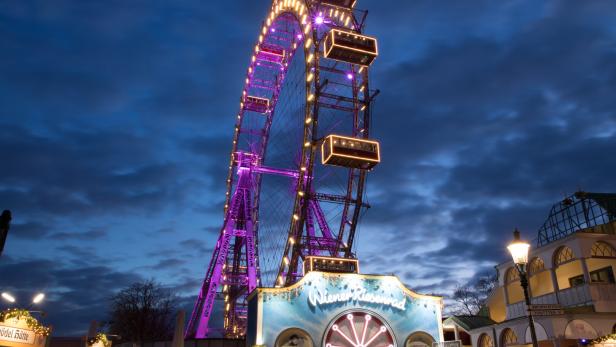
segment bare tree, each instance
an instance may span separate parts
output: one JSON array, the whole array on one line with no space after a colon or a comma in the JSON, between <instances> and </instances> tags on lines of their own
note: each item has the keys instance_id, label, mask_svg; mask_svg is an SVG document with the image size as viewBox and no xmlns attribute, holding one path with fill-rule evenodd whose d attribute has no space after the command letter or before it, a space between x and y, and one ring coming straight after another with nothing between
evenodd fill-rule
<instances>
[{"instance_id":1,"label":"bare tree","mask_svg":"<svg viewBox=\"0 0 616 347\"><path fill-rule=\"evenodd\" d=\"M455 290L452 297L454 301L456 301L458 305L454 311L455 314L474 315L478 314L481 309L485 306L488 296L495 287L497 280L497 276L481 276L473 283L462 286L458 286Z\"/></svg>"},{"instance_id":2,"label":"bare tree","mask_svg":"<svg viewBox=\"0 0 616 347\"><path fill-rule=\"evenodd\" d=\"M176 310L177 302L176 296L168 289L163 288L160 284L151 280L141 282L137 282L113 296L111 300L111 318L108 324L110 333L120 335L123 341L139 342L168 340L173 336L174 326L174 314Z\"/></svg>"}]
</instances>

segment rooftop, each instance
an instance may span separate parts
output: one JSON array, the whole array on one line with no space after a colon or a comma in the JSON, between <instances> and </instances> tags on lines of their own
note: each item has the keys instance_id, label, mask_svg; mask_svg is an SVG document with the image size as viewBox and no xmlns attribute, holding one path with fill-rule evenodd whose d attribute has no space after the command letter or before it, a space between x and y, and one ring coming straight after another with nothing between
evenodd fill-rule
<instances>
[{"instance_id":1,"label":"rooftop","mask_svg":"<svg viewBox=\"0 0 616 347\"><path fill-rule=\"evenodd\" d=\"M539 229L537 243L538 247L543 246L552 242L566 237L577 232L582 232L616 234L616 229L613 222L616 222L616 194L612 193L592 193L579 191L552 206L550 213L543 226Z\"/></svg>"},{"instance_id":2,"label":"rooftop","mask_svg":"<svg viewBox=\"0 0 616 347\"><path fill-rule=\"evenodd\" d=\"M497 323L488 317L479 315L454 315L446 319L445 322L449 321L453 322L467 331L485 326L496 324Z\"/></svg>"}]
</instances>

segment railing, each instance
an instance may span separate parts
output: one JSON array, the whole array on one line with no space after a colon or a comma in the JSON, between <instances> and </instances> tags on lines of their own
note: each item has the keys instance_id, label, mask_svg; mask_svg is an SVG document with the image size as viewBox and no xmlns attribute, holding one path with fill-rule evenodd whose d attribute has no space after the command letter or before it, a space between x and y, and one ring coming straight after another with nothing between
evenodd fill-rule
<instances>
[{"instance_id":1,"label":"railing","mask_svg":"<svg viewBox=\"0 0 616 347\"><path fill-rule=\"evenodd\" d=\"M507 319L511 319L524 316L527 314L527 308L526 304L522 301L513 304L507 305L506 311L506 315Z\"/></svg>"},{"instance_id":2,"label":"railing","mask_svg":"<svg viewBox=\"0 0 616 347\"><path fill-rule=\"evenodd\" d=\"M610 307L616 307L616 284L595 283L590 285L590 294L592 298L593 302L608 302ZM602 310L596 310L599 311L604 311Z\"/></svg>"},{"instance_id":3,"label":"railing","mask_svg":"<svg viewBox=\"0 0 616 347\"><path fill-rule=\"evenodd\" d=\"M511 319L527 315L527 307L523 300L516 303L508 305L507 308L507 319ZM531 304L558 304L557 299L555 293L550 293L536 297L531 298Z\"/></svg>"},{"instance_id":4,"label":"railing","mask_svg":"<svg viewBox=\"0 0 616 347\"><path fill-rule=\"evenodd\" d=\"M591 283L568 288L558 291L558 293L550 293L540 296L531 298L532 304L559 304L565 307L571 307L592 305L598 302L606 302L611 303L610 307L616 307L616 284ZM522 301L519 302L508 305L506 309L507 319L511 319L527 315L527 305Z\"/></svg>"},{"instance_id":5,"label":"railing","mask_svg":"<svg viewBox=\"0 0 616 347\"><path fill-rule=\"evenodd\" d=\"M555 293L549 293L547 294L531 298L531 303L534 304L558 304L558 302L557 297Z\"/></svg>"},{"instance_id":6,"label":"railing","mask_svg":"<svg viewBox=\"0 0 616 347\"><path fill-rule=\"evenodd\" d=\"M586 284L580 285L561 290L558 293L560 304L566 307L580 306L590 304L592 303L592 298L590 294L589 286Z\"/></svg>"}]
</instances>

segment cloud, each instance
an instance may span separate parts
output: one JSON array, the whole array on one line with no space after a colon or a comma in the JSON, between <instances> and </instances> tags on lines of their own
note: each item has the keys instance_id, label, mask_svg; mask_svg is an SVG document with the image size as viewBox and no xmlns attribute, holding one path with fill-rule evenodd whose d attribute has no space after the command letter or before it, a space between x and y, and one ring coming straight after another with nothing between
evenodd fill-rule
<instances>
[{"instance_id":1,"label":"cloud","mask_svg":"<svg viewBox=\"0 0 616 347\"><path fill-rule=\"evenodd\" d=\"M194 239L188 239L180 241L179 244L182 248L187 250L196 252L199 255L204 255L208 254L212 252L214 248L210 245L205 245L202 239L198 239L192 238Z\"/></svg>"},{"instance_id":2,"label":"cloud","mask_svg":"<svg viewBox=\"0 0 616 347\"><path fill-rule=\"evenodd\" d=\"M231 138L246 68L267 5L259 2L183 2L113 1L102 4L63 0L51 6L40 0L33 11L23 2L0 3L0 51L0 159L0 201L16 216L0 270L1 284L26 291L49 290L49 318L62 334L82 334L91 318L103 319L107 295L140 277L143 271L185 294L196 296L219 231ZM369 175L365 200L372 205L358 226L356 248L364 273L397 273L410 287L423 292L450 293L457 283L465 283L506 257L503 248L516 225L531 239L555 201L578 189L608 192L616 190L611 174L616 168L616 160L611 154L616 146L616 40L614 3L555 0L538 4L532 1L413 2L361 0L357 6L371 9L366 33L379 37L380 55L371 68L371 86L382 90L373 107L371 136L380 140L383 160ZM268 230L267 216L282 212L275 208L282 199L272 195L271 210L260 213L261 231ZM318 176L318 183L329 188L339 182ZM263 254L277 264L277 254ZM192 298L182 298L189 310ZM328 124L324 112L319 124Z\"/></svg>"},{"instance_id":3,"label":"cloud","mask_svg":"<svg viewBox=\"0 0 616 347\"><path fill-rule=\"evenodd\" d=\"M77 240L93 240L103 238L107 235L107 231L100 229L93 229L83 232L60 232L52 234L51 237L60 240L72 240L70 239Z\"/></svg>"},{"instance_id":4,"label":"cloud","mask_svg":"<svg viewBox=\"0 0 616 347\"><path fill-rule=\"evenodd\" d=\"M90 214L123 213L137 208L157 211L171 201L180 201L188 195L190 186L199 183L183 175L179 164L172 162L159 162L147 139L127 133L100 130L92 131L58 131L47 136L41 136L20 127L6 126L0 129L0 154L8 163L2 173L3 184L0 188L0 196L2 200L11 202L11 208L24 214L47 217L56 214Z\"/></svg>"},{"instance_id":5,"label":"cloud","mask_svg":"<svg viewBox=\"0 0 616 347\"><path fill-rule=\"evenodd\" d=\"M186 263L186 261L181 259L175 258L166 258L161 260L156 264L151 267L154 269L176 269L180 267L182 265Z\"/></svg>"},{"instance_id":6,"label":"cloud","mask_svg":"<svg viewBox=\"0 0 616 347\"><path fill-rule=\"evenodd\" d=\"M20 223L11 225L9 234L13 237L20 239L35 240L45 236L48 232L48 227L38 222L29 222L27 223Z\"/></svg>"},{"instance_id":7,"label":"cloud","mask_svg":"<svg viewBox=\"0 0 616 347\"><path fill-rule=\"evenodd\" d=\"M164 227L157 230L155 231L158 233L173 233L176 231L171 227Z\"/></svg>"},{"instance_id":8,"label":"cloud","mask_svg":"<svg viewBox=\"0 0 616 347\"><path fill-rule=\"evenodd\" d=\"M110 257L99 256L96 251L94 247L81 245L79 246L66 244L56 247L56 249L64 254L63 260L69 261L72 265L81 267L86 266L90 266L108 262L112 260Z\"/></svg>"},{"instance_id":9,"label":"cloud","mask_svg":"<svg viewBox=\"0 0 616 347\"><path fill-rule=\"evenodd\" d=\"M616 160L607 154L616 144L614 99L608 96L615 85L615 67L605 61L616 59L616 34L608 27L604 7L555 0L534 15L517 22L507 22L516 13L509 3L493 4L476 12L478 2L466 5L463 10L472 13L468 22L488 17L488 24L479 24L467 31L453 31L448 28L462 23L447 21L426 23L438 31L408 32L421 40L421 51L398 52L393 64L374 65L380 72L375 74L376 85L382 89L375 106L373 135L382 141L383 162L369 175L368 201L373 205L361 222L372 233L379 233L384 249L406 254L405 261L396 256L391 259L373 258L375 240L360 239L358 254L369 254L366 268L384 271L405 271L404 279L430 290L446 291L448 285L438 279L445 277L464 283L476 273L505 258L503 248L516 225L532 238L547 216L550 206L567 194L581 188L590 191L616 191L610 175L616 168ZM413 14L422 13L410 26L417 28L436 17L462 14L456 6L411 4ZM483 26L508 24L505 32L490 33ZM432 283L424 284L429 278L422 274L426 268L441 269L440 274L430 273ZM457 264L465 264L477 270L462 272ZM599 20L590 22L582 13L592 13ZM441 41L439 29L447 36ZM507 19L496 24L495 18ZM525 1L513 6L522 8Z\"/></svg>"}]
</instances>

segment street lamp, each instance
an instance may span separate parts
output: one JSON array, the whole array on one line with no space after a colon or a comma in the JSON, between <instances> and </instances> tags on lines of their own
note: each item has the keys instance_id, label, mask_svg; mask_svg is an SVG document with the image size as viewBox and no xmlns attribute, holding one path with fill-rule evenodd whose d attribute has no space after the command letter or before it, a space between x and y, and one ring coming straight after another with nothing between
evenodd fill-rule
<instances>
[{"instance_id":1,"label":"street lamp","mask_svg":"<svg viewBox=\"0 0 616 347\"><path fill-rule=\"evenodd\" d=\"M6 292L2 292L0 296L5 300L11 303L13 303L15 302L15 298L10 294Z\"/></svg>"},{"instance_id":2,"label":"street lamp","mask_svg":"<svg viewBox=\"0 0 616 347\"><path fill-rule=\"evenodd\" d=\"M45 294L43 293L37 293L39 294L35 295L32 301L33 304L37 304L41 302L45 297Z\"/></svg>"},{"instance_id":3,"label":"street lamp","mask_svg":"<svg viewBox=\"0 0 616 347\"><path fill-rule=\"evenodd\" d=\"M2 292L0 295L4 300L10 303L14 303L16 302L16 298L12 295L11 294L6 292ZM32 300L32 304L39 304L45 298L45 294L43 293L39 293L34 296Z\"/></svg>"},{"instance_id":4,"label":"street lamp","mask_svg":"<svg viewBox=\"0 0 616 347\"><path fill-rule=\"evenodd\" d=\"M513 233L514 235L514 240L507 247L511 255L516 268L520 276L520 283L523 289L528 315L529 325L533 347L538 347L538 345L531 308L531 303L528 291L528 282L526 265L528 264L528 255L530 244L520 239L520 233L516 228Z\"/></svg>"}]
</instances>

